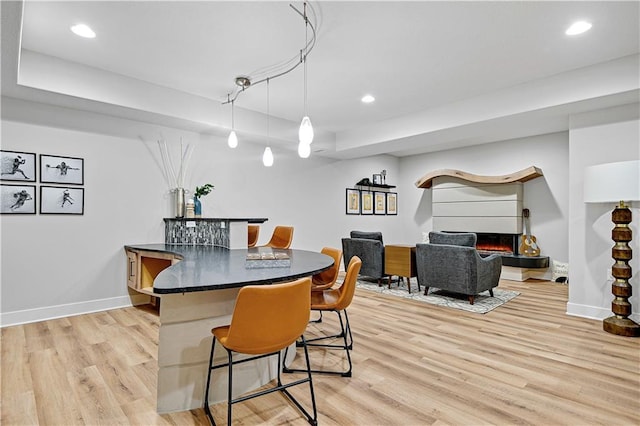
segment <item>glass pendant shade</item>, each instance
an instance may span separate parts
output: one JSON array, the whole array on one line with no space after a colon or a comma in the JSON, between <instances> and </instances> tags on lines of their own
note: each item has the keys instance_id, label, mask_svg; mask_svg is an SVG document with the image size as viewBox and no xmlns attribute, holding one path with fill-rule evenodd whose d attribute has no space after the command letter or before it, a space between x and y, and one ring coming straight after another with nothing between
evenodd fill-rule
<instances>
[{"instance_id":1,"label":"glass pendant shade","mask_svg":"<svg viewBox=\"0 0 640 426\"><path fill-rule=\"evenodd\" d=\"M273 165L274 159L273 154L270 147L266 147L264 152L263 155L263 165L266 167L270 167Z\"/></svg>"},{"instance_id":2,"label":"glass pendant shade","mask_svg":"<svg viewBox=\"0 0 640 426\"><path fill-rule=\"evenodd\" d=\"M237 136L235 130L232 130L229 135L228 138L228 146L231 148L236 148L238 145L238 141Z\"/></svg>"},{"instance_id":3,"label":"glass pendant shade","mask_svg":"<svg viewBox=\"0 0 640 426\"><path fill-rule=\"evenodd\" d=\"M311 151L310 144L308 144L300 142L298 146L298 151L299 157L304 158L308 158L310 155Z\"/></svg>"},{"instance_id":4,"label":"glass pendant shade","mask_svg":"<svg viewBox=\"0 0 640 426\"><path fill-rule=\"evenodd\" d=\"M309 145L313 142L314 134L313 128L310 120L308 116L305 116L302 120L299 130L299 143Z\"/></svg>"}]
</instances>

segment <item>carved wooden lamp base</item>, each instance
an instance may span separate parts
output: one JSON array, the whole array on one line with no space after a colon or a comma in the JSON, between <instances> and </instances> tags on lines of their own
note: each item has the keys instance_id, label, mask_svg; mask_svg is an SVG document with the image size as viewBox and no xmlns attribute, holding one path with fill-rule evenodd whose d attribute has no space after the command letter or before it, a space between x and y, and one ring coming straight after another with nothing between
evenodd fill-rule
<instances>
[{"instance_id":1,"label":"carved wooden lamp base","mask_svg":"<svg viewBox=\"0 0 640 426\"><path fill-rule=\"evenodd\" d=\"M612 303L612 311L614 315L608 318L603 321L603 330L613 334L631 337L636 337L640 336L640 325L628 318L632 312L632 307L628 300L632 293L632 287L629 281L632 276L632 269L629 265L629 262L632 258L632 250L628 243L632 240L632 229L628 226L632 219L632 211L621 202L620 205L616 207L612 213L612 220L615 226L612 232L612 238L615 244L612 250L612 256L615 262L612 268L612 274L615 280L612 286L612 292L614 296Z\"/></svg>"}]
</instances>

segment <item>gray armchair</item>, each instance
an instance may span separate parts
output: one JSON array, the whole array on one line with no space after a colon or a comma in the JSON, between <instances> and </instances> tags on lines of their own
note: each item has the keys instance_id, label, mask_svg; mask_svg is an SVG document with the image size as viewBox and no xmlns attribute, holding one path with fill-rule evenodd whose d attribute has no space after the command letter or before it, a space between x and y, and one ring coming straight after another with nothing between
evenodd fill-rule
<instances>
[{"instance_id":1,"label":"gray armchair","mask_svg":"<svg viewBox=\"0 0 640 426\"><path fill-rule=\"evenodd\" d=\"M467 295L472 306L476 295L487 290L493 298L493 288L498 286L502 263L501 255L493 254L484 258L480 256L475 248L477 235L473 233L455 233L429 232L429 243L417 244L416 249L417 278L419 283L425 286L425 296L428 292L429 286L453 292Z\"/></svg>"},{"instance_id":2,"label":"gray armchair","mask_svg":"<svg viewBox=\"0 0 640 426\"><path fill-rule=\"evenodd\" d=\"M381 280L384 275L384 247L381 232L373 232L351 231L350 238L342 238L343 256L343 265L347 266L352 256L357 256L362 260L362 264L359 275L365 276L377 279L379 284L381 284Z\"/></svg>"}]
</instances>

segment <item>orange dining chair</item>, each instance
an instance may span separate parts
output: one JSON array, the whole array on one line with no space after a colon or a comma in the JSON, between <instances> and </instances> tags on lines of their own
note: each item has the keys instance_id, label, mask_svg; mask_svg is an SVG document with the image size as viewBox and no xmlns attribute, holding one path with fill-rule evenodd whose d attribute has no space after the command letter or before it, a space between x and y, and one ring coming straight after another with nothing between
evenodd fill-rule
<instances>
[{"instance_id":1,"label":"orange dining chair","mask_svg":"<svg viewBox=\"0 0 640 426\"><path fill-rule=\"evenodd\" d=\"M303 335L310 317L310 295L311 279L307 277L292 282L281 284L246 286L240 289L232 316L230 325L212 328L213 335L207 380L204 399L204 410L212 425L216 425L209 406L209 391L213 369L228 366L228 393L227 424L232 425L232 405L256 397L280 390L303 414L311 425L317 425L317 412L309 359L306 342ZM278 371L276 386L233 399L232 386L232 377L233 365L277 354ZM281 350L298 341L304 350L307 367L306 378L283 384L281 380ZM313 416L297 401L286 388L309 382ZM214 351L216 340L227 351L228 359L226 363L214 366ZM233 353L254 355L248 358L233 359Z\"/></svg>"},{"instance_id":2,"label":"orange dining chair","mask_svg":"<svg viewBox=\"0 0 640 426\"><path fill-rule=\"evenodd\" d=\"M258 240L260 228L259 225L255 225L249 224L248 227L248 246L249 248L257 246L256 245Z\"/></svg>"},{"instance_id":3,"label":"orange dining chair","mask_svg":"<svg viewBox=\"0 0 640 426\"><path fill-rule=\"evenodd\" d=\"M321 291L333 287L337 280L340 270L342 259L342 251L343 250L329 247L324 247L320 252L333 258L334 262L333 266L326 270L312 276L312 285L311 292ZM318 319L311 322L322 322L322 311L320 311L320 315Z\"/></svg>"},{"instance_id":4,"label":"orange dining chair","mask_svg":"<svg viewBox=\"0 0 640 426\"><path fill-rule=\"evenodd\" d=\"M264 247L269 247L281 249L286 249L290 248L292 242L294 229L292 226L275 226L274 230L270 240Z\"/></svg>"},{"instance_id":5,"label":"orange dining chair","mask_svg":"<svg viewBox=\"0 0 640 426\"><path fill-rule=\"evenodd\" d=\"M299 341L296 346L302 346L332 348L336 348L343 349L346 353L349 366L346 371L318 370L311 370L312 373L338 374L344 377L352 377L352 361L350 356L350 352L353 347L353 339L346 309L351 303L355 294L356 282L362 263L361 259L357 256L353 256L348 265L346 275L344 281L340 287L336 288L331 288L316 292L311 291L311 310L320 311L332 311L337 313L340 322L341 332L335 335L318 337L304 341ZM318 341L337 338L342 338L344 344L332 344L312 343ZM286 372L306 371L308 370L294 369L284 367L283 371ZM341 314L344 313L344 322Z\"/></svg>"}]
</instances>

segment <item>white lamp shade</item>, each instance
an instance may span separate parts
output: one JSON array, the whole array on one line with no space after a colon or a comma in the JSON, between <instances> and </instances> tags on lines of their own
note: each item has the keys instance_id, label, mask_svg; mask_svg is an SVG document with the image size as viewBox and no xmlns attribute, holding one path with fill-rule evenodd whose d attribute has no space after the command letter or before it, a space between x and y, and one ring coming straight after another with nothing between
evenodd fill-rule
<instances>
[{"instance_id":1,"label":"white lamp shade","mask_svg":"<svg viewBox=\"0 0 640 426\"><path fill-rule=\"evenodd\" d=\"M233 129L229 134L228 139L228 146L231 148L236 148L238 145L238 141L236 133Z\"/></svg>"},{"instance_id":2,"label":"white lamp shade","mask_svg":"<svg viewBox=\"0 0 640 426\"><path fill-rule=\"evenodd\" d=\"M274 164L274 159L272 151L270 147L266 147L264 152L263 155L263 165L266 167L270 167Z\"/></svg>"},{"instance_id":3,"label":"white lamp shade","mask_svg":"<svg viewBox=\"0 0 640 426\"><path fill-rule=\"evenodd\" d=\"M311 151L310 144L308 144L300 142L298 146L298 151L299 157L304 158L308 158L310 155Z\"/></svg>"},{"instance_id":4,"label":"white lamp shade","mask_svg":"<svg viewBox=\"0 0 640 426\"><path fill-rule=\"evenodd\" d=\"M302 120L299 130L299 142L309 145L313 142L314 134L313 128L310 120L308 116L305 116Z\"/></svg>"},{"instance_id":5,"label":"white lamp shade","mask_svg":"<svg viewBox=\"0 0 640 426\"><path fill-rule=\"evenodd\" d=\"M602 164L592 166L585 168L584 185L584 201L587 203L600 203L626 201L636 201L640 200L640 160L630 161Z\"/></svg>"}]
</instances>

